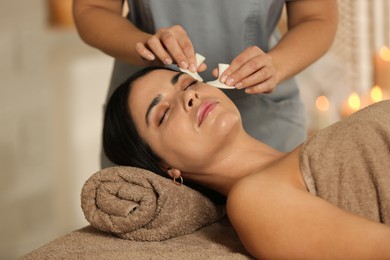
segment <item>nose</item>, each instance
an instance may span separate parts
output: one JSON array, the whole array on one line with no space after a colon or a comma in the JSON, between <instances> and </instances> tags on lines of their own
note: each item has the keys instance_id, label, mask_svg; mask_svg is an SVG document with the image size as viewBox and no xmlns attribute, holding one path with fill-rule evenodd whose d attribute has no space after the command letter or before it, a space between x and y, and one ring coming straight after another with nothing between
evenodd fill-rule
<instances>
[{"instance_id":1,"label":"nose","mask_svg":"<svg viewBox=\"0 0 390 260\"><path fill-rule=\"evenodd\" d=\"M195 91L191 89L183 92L183 106L186 111L187 111L191 110L194 106L199 100L199 94Z\"/></svg>"}]
</instances>

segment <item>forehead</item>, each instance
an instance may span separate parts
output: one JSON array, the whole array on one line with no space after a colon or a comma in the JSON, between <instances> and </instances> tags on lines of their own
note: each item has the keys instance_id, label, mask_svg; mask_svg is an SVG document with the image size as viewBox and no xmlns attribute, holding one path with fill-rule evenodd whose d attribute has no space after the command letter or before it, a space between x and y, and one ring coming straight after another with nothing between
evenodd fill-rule
<instances>
[{"instance_id":1,"label":"forehead","mask_svg":"<svg viewBox=\"0 0 390 260\"><path fill-rule=\"evenodd\" d=\"M172 85L171 80L173 76L179 73L180 72L162 69L158 69L150 72L134 81L132 87L130 94L130 97L134 95L143 95L147 93L157 94L159 89L163 86Z\"/></svg>"}]
</instances>

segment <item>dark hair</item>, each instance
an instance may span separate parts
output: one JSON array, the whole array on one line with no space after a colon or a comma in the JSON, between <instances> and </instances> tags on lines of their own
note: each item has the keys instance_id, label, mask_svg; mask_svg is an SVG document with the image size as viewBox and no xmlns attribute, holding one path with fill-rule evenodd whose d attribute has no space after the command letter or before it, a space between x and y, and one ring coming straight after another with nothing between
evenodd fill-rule
<instances>
[{"instance_id":1,"label":"dark hair","mask_svg":"<svg viewBox=\"0 0 390 260\"><path fill-rule=\"evenodd\" d=\"M161 168L162 164L162 159L152 151L150 147L141 137L138 132L130 114L128 106L128 98L134 81L146 75L155 70L162 69L176 71L167 67L147 67L133 74L113 92L106 106L103 130L103 146L106 156L114 163L118 165L139 167L149 170L162 176L166 176Z\"/></svg>"},{"instance_id":2,"label":"dark hair","mask_svg":"<svg viewBox=\"0 0 390 260\"><path fill-rule=\"evenodd\" d=\"M138 79L146 75L155 70L162 69L173 71L178 71L169 67L160 67L155 66L142 69L132 75L113 92L106 106L103 130L103 146L106 156L114 163L118 165L138 167L151 171L166 178L167 174L163 170L163 160L153 152L149 145L144 141L138 132L129 110L128 98L130 94L133 83ZM201 192L217 203L224 203L226 198L216 192L203 187L194 183L185 183L189 186Z\"/></svg>"}]
</instances>

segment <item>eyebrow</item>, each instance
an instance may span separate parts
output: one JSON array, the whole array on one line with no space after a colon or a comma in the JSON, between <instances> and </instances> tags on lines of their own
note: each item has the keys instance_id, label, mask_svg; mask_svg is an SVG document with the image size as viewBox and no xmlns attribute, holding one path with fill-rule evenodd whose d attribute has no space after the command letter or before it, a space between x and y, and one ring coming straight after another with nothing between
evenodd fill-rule
<instances>
[{"instance_id":1,"label":"eyebrow","mask_svg":"<svg viewBox=\"0 0 390 260\"><path fill-rule=\"evenodd\" d=\"M162 95L160 94L158 94L151 102L148 107L145 117L146 125L149 126L149 117L152 110L155 106L159 104L162 98ZM180 72L176 74L171 78L171 84L174 85L177 83L181 75L185 74L184 72Z\"/></svg>"},{"instance_id":2,"label":"eyebrow","mask_svg":"<svg viewBox=\"0 0 390 260\"><path fill-rule=\"evenodd\" d=\"M180 72L178 73L174 76L173 76L171 80L171 84L174 85L178 82L180 76L186 73L183 72Z\"/></svg>"}]
</instances>

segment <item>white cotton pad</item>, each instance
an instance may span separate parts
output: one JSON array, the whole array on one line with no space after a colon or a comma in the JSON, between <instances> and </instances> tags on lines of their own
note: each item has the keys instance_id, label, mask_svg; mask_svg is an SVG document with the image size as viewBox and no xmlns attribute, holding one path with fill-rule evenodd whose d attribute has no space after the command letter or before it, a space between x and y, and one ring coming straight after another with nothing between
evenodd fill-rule
<instances>
[{"instance_id":1,"label":"white cotton pad","mask_svg":"<svg viewBox=\"0 0 390 260\"><path fill-rule=\"evenodd\" d=\"M194 78L199 81L202 81L203 83L203 80L197 72L194 73L187 69L183 69L179 67L180 71L184 72L188 74ZM196 54L196 58L197 66L199 66L205 59L205 57L197 53Z\"/></svg>"},{"instance_id":2,"label":"white cotton pad","mask_svg":"<svg viewBox=\"0 0 390 260\"><path fill-rule=\"evenodd\" d=\"M218 71L219 75L217 80L206 82L208 84L215 87L223 89L235 89L235 87L233 86L228 86L220 81L220 77L225 70L229 67L229 64L225 64L219 63L218 66Z\"/></svg>"}]
</instances>

